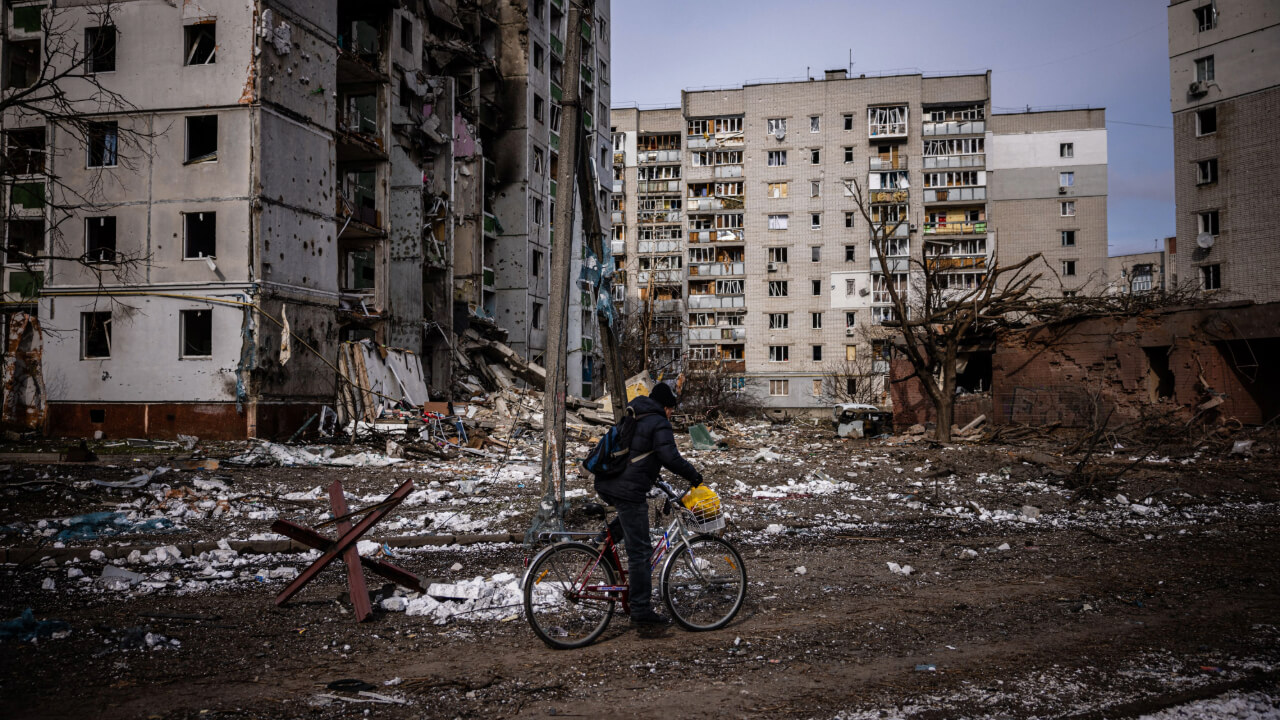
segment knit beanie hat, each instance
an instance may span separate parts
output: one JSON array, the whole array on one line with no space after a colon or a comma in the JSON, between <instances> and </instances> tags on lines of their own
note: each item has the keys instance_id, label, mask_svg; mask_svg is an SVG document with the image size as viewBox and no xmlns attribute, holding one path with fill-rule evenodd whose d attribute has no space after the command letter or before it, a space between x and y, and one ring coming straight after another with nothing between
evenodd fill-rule
<instances>
[{"instance_id":1,"label":"knit beanie hat","mask_svg":"<svg viewBox=\"0 0 1280 720\"><path fill-rule=\"evenodd\" d=\"M649 397L663 406L672 408L676 406L678 401L677 397L673 389L666 383L660 382L650 391Z\"/></svg>"}]
</instances>

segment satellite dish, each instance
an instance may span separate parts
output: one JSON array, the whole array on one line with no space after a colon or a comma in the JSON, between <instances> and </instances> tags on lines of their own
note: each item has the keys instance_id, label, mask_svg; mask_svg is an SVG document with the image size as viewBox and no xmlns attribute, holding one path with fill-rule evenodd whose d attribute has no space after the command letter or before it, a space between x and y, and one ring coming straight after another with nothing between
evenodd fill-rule
<instances>
[{"instance_id":1,"label":"satellite dish","mask_svg":"<svg viewBox=\"0 0 1280 720\"><path fill-rule=\"evenodd\" d=\"M779 128L774 131L775 140L782 141L785 137L785 130Z\"/></svg>"},{"instance_id":2,"label":"satellite dish","mask_svg":"<svg viewBox=\"0 0 1280 720\"><path fill-rule=\"evenodd\" d=\"M1214 243L1214 236L1208 232L1201 232L1197 237L1196 241L1198 246L1203 249L1208 249L1212 247Z\"/></svg>"}]
</instances>

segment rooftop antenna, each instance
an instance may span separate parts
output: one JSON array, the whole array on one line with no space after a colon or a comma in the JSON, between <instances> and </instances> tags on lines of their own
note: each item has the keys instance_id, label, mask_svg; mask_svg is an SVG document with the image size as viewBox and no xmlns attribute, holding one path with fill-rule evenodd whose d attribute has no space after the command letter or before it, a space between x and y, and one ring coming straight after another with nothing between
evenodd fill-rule
<instances>
[{"instance_id":1,"label":"rooftop antenna","mask_svg":"<svg viewBox=\"0 0 1280 720\"><path fill-rule=\"evenodd\" d=\"M852 75L852 71L854 63L852 59L852 51L851 47L848 51L849 58L847 75L851 77Z\"/></svg>"}]
</instances>

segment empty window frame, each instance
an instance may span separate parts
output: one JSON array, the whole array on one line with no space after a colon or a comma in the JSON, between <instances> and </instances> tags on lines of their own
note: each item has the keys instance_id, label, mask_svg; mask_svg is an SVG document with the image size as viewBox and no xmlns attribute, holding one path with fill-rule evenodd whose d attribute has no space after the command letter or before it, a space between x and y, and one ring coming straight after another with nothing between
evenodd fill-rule
<instances>
[{"instance_id":1,"label":"empty window frame","mask_svg":"<svg viewBox=\"0 0 1280 720\"><path fill-rule=\"evenodd\" d=\"M1074 172L1059 172L1059 187L1074 187Z\"/></svg>"},{"instance_id":2,"label":"empty window frame","mask_svg":"<svg viewBox=\"0 0 1280 720\"><path fill-rule=\"evenodd\" d=\"M845 311L845 328L852 328L856 327L856 311Z\"/></svg>"},{"instance_id":3,"label":"empty window frame","mask_svg":"<svg viewBox=\"0 0 1280 720\"><path fill-rule=\"evenodd\" d=\"M843 128L845 131L849 131L853 130L854 116L853 114L843 114Z\"/></svg>"},{"instance_id":4,"label":"empty window frame","mask_svg":"<svg viewBox=\"0 0 1280 720\"><path fill-rule=\"evenodd\" d=\"M538 122L541 123L545 122L545 100L540 95L534 94L533 110L534 119Z\"/></svg>"},{"instance_id":5,"label":"empty window frame","mask_svg":"<svg viewBox=\"0 0 1280 720\"><path fill-rule=\"evenodd\" d=\"M844 261L847 263L851 263L856 261L856 245L844 245Z\"/></svg>"},{"instance_id":6,"label":"empty window frame","mask_svg":"<svg viewBox=\"0 0 1280 720\"><path fill-rule=\"evenodd\" d=\"M769 362L789 362L789 346L784 345L780 346L768 346L768 356Z\"/></svg>"},{"instance_id":7,"label":"empty window frame","mask_svg":"<svg viewBox=\"0 0 1280 720\"><path fill-rule=\"evenodd\" d=\"M844 226L847 228L853 228L855 221L855 213L851 211L846 211L844 214Z\"/></svg>"},{"instance_id":8,"label":"empty window frame","mask_svg":"<svg viewBox=\"0 0 1280 720\"><path fill-rule=\"evenodd\" d=\"M32 262L35 258L43 253L45 243L44 220L36 218L12 219L7 222L7 240L5 262L12 264L23 264Z\"/></svg>"},{"instance_id":9,"label":"empty window frame","mask_svg":"<svg viewBox=\"0 0 1280 720\"><path fill-rule=\"evenodd\" d=\"M184 27L184 65L205 65L215 63L217 47L216 40L216 23L208 22L190 25Z\"/></svg>"},{"instance_id":10,"label":"empty window frame","mask_svg":"<svg viewBox=\"0 0 1280 720\"><path fill-rule=\"evenodd\" d=\"M1220 233L1220 217L1218 209L1199 213L1198 216L1198 233L1207 233L1216 236Z\"/></svg>"},{"instance_id":11,"label":"empty window frame","mask_svg":"<svg viewBox=\"0 0 1280 720\"><path fill-rule=\"evenodd\" d=\"M823 359L823 345L813 345L811 348L811 353L812 361L817 362L821 362ZM820 381L815 381L816 383L820 383Z\"/></svg>"},{"instance_id":12,"label":"empty window frame","mask_svg":"<svg viewBox=\"0 0 1280 720\"><path fill-rule=\"evenodd\" d=\"M545 60L544 55L545 51L541 45L535 42L533 46L533 63L535 68L540 70L543 69Z\"/></svg>"},{"instance_id":13,"label":"empty window frame","mask_svg":"<svg viewBox=\"0 0 1280 720\"><path fill-rule=\"evenodd\" d=\"M769 183L767 187L767 194L770 199L784 199L788 197L788 182L780 182L778 183Z\"/></svg>"},{"instance_id":14,"label":"empty window frame","mask_svg":"<svg viewBox=\"0 0 1280 720\"><path fill-rule=\"evenodd\" d=\"M1060 204L1060 216L1065 217L1075 216L1076 212L1076 206L1075 201L1062 201Z\"/></svg>"},{"instance_id":15,"label":"empty window frame","mask_svg":"<svg viewBox=\"0 0 1280 720\"><path fill-rule=\"evenodd\" d=\"M789 380L785 379L771 379L769 382L769 392L770 396L789 396Z\"/></svg>"},{"instance_id":16,"label":"empty window frame","mask_svg":"<svg viewBox=\"0 0 1280 720\"><path fill-rule=\"evenodd\" d=\"M788 281L769 281L768 286L768 297L789 297L789 285Z\"/></svg>"},{"instance_id":17,"label":"empty window frame","mask_svg":"<svg viewBox=\"0 0 1280 720\"><path fill-rule=\"evenodd\" d=\"M542 269L544 262L544 252L537 250L532 250L531 275L536 278L541 277L542 275Z\"/></svg>"},{"instance_id":18,"label":"empty window frame","mask_svg":"<svg viewBox=\"0 0 1280 720\"><path fill-rule=\"evenodd\" d=\"M1061 263L1062 276L1075 276L1077 268L1077 261L1073 260L1063 260Z\"/></svg>"},{"instance_id":19,"label":"empty window frame","mask_svg":"<svg viewBox=\"0 0 1280 720\"><path fill-rule=\"evenodd\" d=\"M811 280L811 294L814 296L820 296L822 292L822 280Z\"/></svg>"},{"instance_id":20,"label":"empty window frame","mask_svg":"<svg viewBox=\"0 0 1280 720\"><path fill-rule=\"evenodd\" d=\"M183 259L189 259L216 258L217 245L216 240L216 212L190 212L184 214L184 242Z\"/></svg>"},{"instance_id":21,"label":"empty window frame","mask_svg":"<svg viewBox=\"0 0 1280 720\"><path fill-rule=\"evenodd\" d=\"M811 213L811 229L820 229L822 225L821 218L821 213Z\"/></svg>"},{"instance_id":22,"label":"empty window frame","mask_svg":"<svg viewBox=\"0 0 1280 720\"><path fill-rule=\"evenodd\" d=\"M1216 290L1221 289L1222 285L1221 278L1221 268L1220 264L1204 265L1199 268L1200 272L1201 290Z\"/></svg>"},{"instance_id":23,"label":"empty window frame","mask_svg":"<svg viewBox=\"0 0 1280 720\"><path fill-rule=\"evenodd\" d=\"M24 175L39 174L45 172L46 138L45 127L34 128L10 130L4 133L5 144L4 153L4 172L10 175Z\"/></svg>"},{"instance_id":24,"label":"empty window frame","mask_svg":"<svg viewBox=\"0 0 1280 720\"><path fill-rule=\"evenodd\" d=\"M772 135L785 135L787 126L787 122L786 118L768 118L766 124L767 130L767 134Z\"/></svg>"},{"instance_id":25,"label":"empty window frame","mask_svg":"<svg viewBox=\"0 0 1280 720\"><path fill-rule=\"evenodd\" d=\"M816 165L820 164L821 160L821 153L820 149L815 148L810 150L810 160L811 164Z\"/></svg>"},{"instance_id":26,"label":"empty window frame","mask_svg":"<svg viewBox=\"0 0 1280 720\"><path fill-rule=\"evenodd\" d=\"M87 167L116 167L118 160L118 124L113 121L107 122L89 123L86 128L87 160Z\"/></svg>"},{"instance_id":27,"label":"empty window frame","mask_svg":"<svg viewBox=\"0 0 1280 720\"><path fill-rule=\"evenodd\" d=\"M19 40L6 38L4 45L4 87L11 89L30 88L40 79L42 50L40 40Z\"/></svg>"},{"instance_id":28,"label":"empty window frame","mask_svg":"<svg viewBox=\"0 0 1280 720\"><path fill-rule=\"evenodd\" d=\"M116 71L116 61L117 32L115 27L110 25L99 27L85 28L85 45L86 49L85 68L86 72L96 74Z\"/></svg>"},{"instance_id":29,"label":"empty window frame","mask_svg":"<svg viewBox=\"0 0 1280 720\"><path fill-rule=\"evenodd\" d=\"M819 312L811 312L811 329L822 329L823 325L823 313Z\"/></svg>"},{"instance_id":30,"label":"empty window frame","mask_svg":"<svg viewBox=\"0 0 1280 720\"><path fill-rule=\"evenodd\" d=\"M1216 132L1217 124L1217 118L1216 107L1210 107L1195 112L1196 130L1196 135L1201 136L1211 134Z\"/></svg>"},{"instance_id":31,"label":"empty window frame","mask_svg":"<svg viewBox=\"0 0 1280 720\"><path fill-rule=\"evenodd\" d=\"M788 229L789 215L785 214L770 214L768 217L768 229L773 230L783 230Z\"/></svg>"},{"instance_id":32,"label":"empty window frame","mask_svg":"<svg viewBox=\"0 0 1280 720\"><path fill-rule=\"evenodd\" d=\"M809 129L810 133L816 133L820 132L820 120L821 120L819 116L809 116Z\"/></svg>"},{"instance_id":33,"label":"empty window frame","mask_svg":"<svg viewBox=\"0 0 1280 720\"><path fill-rule=\"evenodd\" d=\"M110 312L85 312L80 314L81 348L81 359L106 359L111 357L112 318Z\"/></svg>"},{"instance_id":34,"label":"empty window frame","mask_svg":"<svg viewBox=\"0 0 1280 720\"><path fill-rule=\"evenodd\" d=\"M180 312L180 330L181 358L201 358L212 357L212 308L192 310L184 310Z\"/></svg>"},{"instance_id":35,"label":"empty window frame","mask_svg":"<svg viewBox=\"0 0 1280 720\"><path fill-rule=\"evenodd\" d=\"M543 305L536 302L532 304L531 323L531 327L535 329L541 329L543 325Z\"/></svg>"},{"instance_id":36,"label":"empty window frame","mask_svg":"<svg viewBox=\"0 0 1280 720\"><path fill-rule=\"evenodd\" d=\"M1217 158L1212 158L1197 162L1197 185L1204 185L1218 182L1218 162Z\"/></svg>"},{"instance_id":37,"label":"empty window frame","mask_svg":"<svg viewBox=\"0 0 1280 720\"><path fill-rule=\"evenodd\" d=\"M817 263L821 261L821 246L811 246L811 262Z\"/></svg>"},{"instance_id":38,"label":"empty window frame","mask_svg":"<svg viewBox=\"0 0 1280 720\"><path fill-rule=\"evenodd\" d=\"M113 263L116 258L116 218L112 216L85 218L85 260L92 263Z\"/></svg>"},{"instance_id":39,"label":"empty window frame","mask_svg":"<svg viewBox=\"0 0 1280 720\"><path fill-rule=\"evenodd\" d=\"M768 315L769 329L789 329L789 313L771 313Z\"/></svg>"},{"instance_id":40,"label":"empty window frame","mask_svg":"<svg viewBox=\"0 0 1280 720\"><path fill-rule=\"evenodd\" d=\"M1061 247L1072 247L1076 246L1076 230L1061 230L1060 234Z\"/></svg>"},{"instance_id":41,"label":"empty window frame","mask_svg":"<svg viewBox=\"0 0 1280 720\"><path fill-rule=\"evenodd\" d=\"M1059 152L1060 158L1074 158L1074 143L1059 143Z\"/></svg>"},{"instance_id":42,"label":"empty window frame","mask_svg":"<svg viewBox=\"0 0 1280 720\"><path fill-rule=\"evenodd\" d=\"M1214 58L1213 54L1194 60L1195 68L1195 77L1196 81L1204 83L1210 83L1215 81Z\"/></svg>"},{"instance_id":43,"label":"empty window frame","mask_svg":"<svg viewBox=\"0 0 1280 720\"><path fill-rule=\"evenodd\" d=\"M1215 28L1217 24L1217 13L1215 4L1211 3L1195 8L1193 12L1197 24L1198 32L1204 32Z\"/></svg>"},{"instance_id":44,"label":"empty window frame","mask_svg":"<svg viewBox=\"0 0 1280 720\"><path fill-rule=\"evenodd\" d=\"M190 116L186 118L186 164L216 161L218 148L218 119L216 115Z\"/></svg>"},{"instance_id":45,"label":"empty window frame","mask_svg":"<svg viewBox=\"0 0 1280 720\"><path fill-rule=\"evenodd\" d=\"M767 164L771 167L779 167L787 165L787 151L783 150L776 151L767 151Z\"/></svg>"},{"instance_id":46,"label":"empty window frame","mask_svg":"<svg viewBox=\"0 0 1280 720\"><path fill-rule=\"evenodd\" d=\"M788 248L784 247L771 247L767 249L767 254L768 262L773 263L788 263Z\"/></svg>"}]
</instances>

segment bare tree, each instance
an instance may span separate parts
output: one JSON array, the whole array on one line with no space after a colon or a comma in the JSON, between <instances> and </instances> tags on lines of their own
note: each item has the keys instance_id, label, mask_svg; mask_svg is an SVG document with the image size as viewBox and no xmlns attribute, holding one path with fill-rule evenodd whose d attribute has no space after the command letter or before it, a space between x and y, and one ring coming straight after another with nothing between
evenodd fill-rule
<instances>
[{"instance_id":1,"label":"bare tree","mask_svg":"<svg viewBox=\"0 0 1280 720\"><path fill-rule=\"evenodd\" d=\"M4 90L0 93L0 133L4 142L0 176L5 192L5 260L40 278L49 262L70 262L88 270L101 289L107 282L130 283L150 259L140 250L122 250L115 248L113 219L100 218L102 242L81 244L80 218L111 209L104 190L120 176L95 169L117 167L136 172L144 158L150 155L157 130L132 102L108 85L101 73L114 70L118 31L114 21L116 5L108 2L100 5L73 7L24 6L13 10L14 21L5 44ZM57 172L55 158L66 155L75 167L82 152L90 171L71 180Z\"/></svg>"},{"instance_id":2,"label":"bare tree","mask_svg":"<svg viewBox=\"0 0 1280 720\"><path fill-rule=\"evenodd\" d=\"M962 347L1035 310L1036 302L1031 292L1044 273L1032 270L1042 258L1038 252L1011 264L1001 265L994 254L963 267L971 272L956 274L948 272L958 266L948 257L949 241L929 241L911 249L909 234L904 244L898 232L908 219L900 215L893 217L873 206L880 198L867 198L856 179L845 183L869 229L877 266L873 271L875 292L888 299L889 315L881 319L881 325L896 329L901 351L914 369L910 377L916 377L935 410L937 441L950 442L956 391L956 362ZM890 203L902 202L891 196Z\"/></svg>"},{"instance_id":3,"label":"bare tree","mask_svg":"<svg viewBox=\"0 0 1280 720\"><path fill-rule=\"evenodd\" d=\"M832 404L853 403L876 405L884 404L888 381L887 373L873 353L859 352L855 349L853 358L846 352L846 357L826 362L823 367L821 400ZM878 342L884 342L885 338L874 337L868 326L862 325L857 332L858 343L848 347L876 347Z\"/></svg>"}]
</instances>

